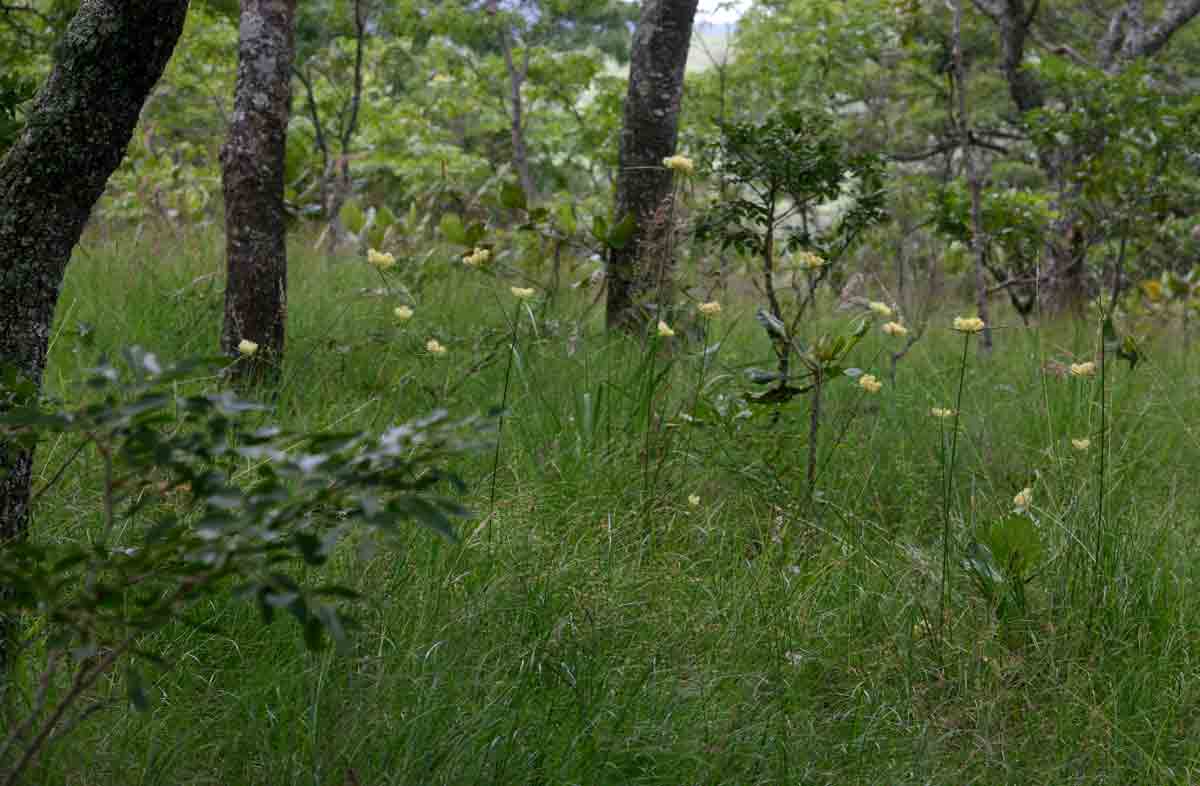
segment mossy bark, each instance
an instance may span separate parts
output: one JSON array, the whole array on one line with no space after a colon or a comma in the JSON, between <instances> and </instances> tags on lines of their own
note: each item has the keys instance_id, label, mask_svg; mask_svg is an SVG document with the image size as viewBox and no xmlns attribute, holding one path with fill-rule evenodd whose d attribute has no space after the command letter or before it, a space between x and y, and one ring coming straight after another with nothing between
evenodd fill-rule
<instances>
[{"instance_id":1,"label":"mossy bark","mask_svg":"<svg viewBox=\"0 0 1200 786\"><path fill-rule=\"evenodd\" d=\"M644 299L655 290L660 290L653 305L660 310L668 304L671 281L670 236L672 230L673 173L662 165L663 159L675 153L687 58L698 0L645 0L633 40L629 79L620 144L615 217L619 220L632 213L637 226L630 242L621 249L611 249L607 273L607 326L633 332L643 327L652 313Z\"/></svg>"},{"instance_id":2,"label":"mossy bark","mask_svg":"<svg viewBox=\"0 0 1200 786\"><path fill-rule=\"evenodd\" d=\"M227 270L222 350L235 359L242 339L258 344L258 352L232 366L237 377L245 381L268 379L275 376L284 352L287 302L286 218L284 207L284 188L287 130L290 108L296 0L242 0L239 36L239 60L234 112L227 139L221 153L225 202Z\"/></svg>"},{"instance_id":3,"label":"mossy bark","mask_svg":"<svg viewBox=\"0 0 1200 786\"><path fill-rule=\"evenodd\" d=\"M183 28L189 0L84 0L56 49L54 67L34 101L25 130L0 163L0 366L11 368L40 387L54 314L66 267L96 201L124 155L145 100L163 72ZM22 536L28 528L32 452L0 438L0 545ZM0 412L12 403L0 396ZM0 661L4 655L4 637L0 635Z\"/></svg>"}]
</instances>

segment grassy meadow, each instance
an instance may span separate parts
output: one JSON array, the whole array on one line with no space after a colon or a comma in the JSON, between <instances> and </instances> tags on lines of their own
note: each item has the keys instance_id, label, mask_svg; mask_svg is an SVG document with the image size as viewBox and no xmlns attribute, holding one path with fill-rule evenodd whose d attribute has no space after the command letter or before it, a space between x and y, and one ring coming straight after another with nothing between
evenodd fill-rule
<instances>
[{"instance_id":1,"label":"grassy meadow","mask_svg":"<svg viewBox=\"0 0 1200 786\"><path fill-rule=\"evenodd\" d=\"M1071 377L1068 364L1097 359L1097 322L1063 321L1025 329L998 304L997 350L986 360L949 327L958 310L949 302L890 378L887 356L899 343L873 326L849 360L885 383L875 395L842 378L825 389L815 495L807 490L808 396L776 408L744 405L747 366L772 367L769 344L747 296L722 295L722 314L708 322L680 318L675 337L642 345L604 335L596 288L579 287L517 305L505 279L430 259L428 274L383 279L361 259L328 260L297 243L291 256L288 349L271 419L291 429L377 430L444 406L457 416L489 411L508 396L492 502L493 452L470 456L458 465L474 515L455 544L415 525L394 547L363 558L347 547L330 570L363 593L350 653L308 652L290 619L263 628L255 607L235 600L201 610L219 632L172 625L151 642L175 667L154 672L148 712L114 702L49 750L31 784L379 786L405 784L1182 784L1200 781L1200 482L1197 362L1177 328L1122 324L1144 338L1145 361L1132 370L1111 356L1102 377ZM61 299L46 381L48 394L77 402L80 373L104 352L138 343L171 360L214 352L222 310L221 239L197 234L92 237L76 252ZM90 461L38 502L35 538L80 538L99 521L101 473ZM1022 579L987 582L969 564L983 541L998 547L1022 532ZM860 314L823 305L808 334L842 330ZM51 476L70 446L43 444L35 486ZM957 407L962 357L967 360L957 418L936 419L930 409ZM1029 511L1014 514L1014 495L1032 488ZM120 672L100 692L125 695ZM955 458L949 497L944 469L952 446ZM402 323L392 313L402 301L415 311ZM424 349L431 337L448 349L440 356Z\"/></svg>"}]
</instances>

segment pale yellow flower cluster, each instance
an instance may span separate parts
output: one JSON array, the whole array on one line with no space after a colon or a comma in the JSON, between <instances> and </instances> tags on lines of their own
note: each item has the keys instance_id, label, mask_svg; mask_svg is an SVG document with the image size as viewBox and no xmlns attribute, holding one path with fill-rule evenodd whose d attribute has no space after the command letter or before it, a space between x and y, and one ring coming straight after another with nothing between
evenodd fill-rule
<instances>
[{"instance_id":1,"label":"pale yellow flower cluster","mask_svg":"<svg viewBox=\"0 0 1200 786\"><path fill-rule=\"evenodd\" d=\"M884 384L873 375L869 374L863 374L858 381L858 385L867 392L873 394L879 392Z\"/></svg>"},{"instance_id":2,"label":"pale yellow flower cluster","mask_svg":"<svg viewBox=\"0 0 1200 786\"><path fill-rule=\"evenodd\" d=\"M431 338L426 343L425 347L428 352L433 355L444 355L447 351L446 347L443 345L436 339Z\"/></svg>"},{"instance_id":3,"label":"pale yellow flower cluster","mask_svg":"<svg viewBox=\"0 0 1200 786\"><path fill-rule=\"evenodd\" d=\"M1033 491L1031 487L1024 487L1013 499L1013 503L1016 509L1020 512L1026 512L1032 504L1033 498Z\"/></svg>"},{"instance_id":4,"label":"pale yellow flower cluster","mask_svg":"<svg viewBox=\"0 0 1200 786\"><path fill-rule=\"evenodd\" d=\"M533 288L523 288L515 286L510 287L510 291L514 297L521 300L530 299L536 294L536 290Z\"/></svg>"},{"instance_id":5,"label":"pale yellow flower cluster","mask_svg":"<svg viewBox=\"0 0 1200 786\"><path fill-rule=\"evenodd\" d=\"M662 159L663 166L670 170L690 175L694 173L695 166L693 160L683 155L675 155Z\"/></svg>"},{"instance_id":6,"label":"pale yellow flower cluster","mask_svg":"<svg viewBox=\"0 0 1200 786\"><path fill-rule=\"evenodd\" d=\"M1082 363L1072 363L1069 368L1070 375L1076 377L1090 377L1095 375L1096 371L1096 363L1091 361L1087 361Z\"/></svg>"},{"instance_id":7,"label":"pale yellow flower cluster","mask_svg":"<svg viewBox=\"0 0 1200 786\"><path fill-rule=\"evenodd\" d=\"M673 337L675 334L674 330L664 321L660 320L657 326L657 332L658 336L666 338Z\"/></svg>"},{"instance_id":8,"label":"pale yellow flower cluster","mask_svg":"<svg viewBox=\"0 0 1200 786\"><path fill-rule=\"evenodd\" d=\"M930 415L936 418L942 419L946 419L954 417L956 413L955 410L945 408L933 407L930 411Z\"/></svg>"},{"instance_id":9,"label":"pale yellow flower cluster","mask_svg":"<svg viewBox=\"0 0 1200 786\"><path fill-rule=\"evenodd\" d=\"M810 270L816 270L826 264L826 260L814 253L806 251L801 251L796 256L796 263L800 268Z\"/></svg>"},{"instance_id":10,"label":"pale yellow flower cluster","mask_svg":"<svg viewBox=\"0 0 1200 786\"><path fill-rule=\"evenodd\" d=\"M255 354L259 348L259 344L247 339L242 339L237 346L237 350L241 355L249 357Z\"/></svg>"},{"instance_id":11,"label":"pale yellow flower cluster","mask_svg":"<svg viewBox=\"0 0 1200 786\"><path fill-rule=\"evenodd\" d=\"M960 332L967 333L978 333L984 330L985 324L983 320L977 317L956 317L953 322L953 329Z\"/></svg>"},{"instance_id":12,"label":"pale yellow flower cluster","mask_svg":"<svg viewBox=\"0 0 1200 786\"><path fill-rule=\"evenodd\" d=\"M702 316L709 317L715 316L721 313L722 310L720 302L715 301L702 303L696 308Z\"/></svg>"},{"instance_id":13,"label":"pale yellow flower cluster","mask_svg":"<svg viewBox=\"0 0 1200 786\"><path fill-rule=\"evenodd\" d=\"M491 257L491 251L483 247L475 247L471 253L463 257L463 263L471 267L481 267L487 263Z\"/></svg>"},{"instance_id":14,"label":"pale yellow flower cluster","mask_svg":"<svg viewBox=\"0 0 1200 786\"><path fill-rule=\"evenodd\" d=\"M897 337L902 337L908 334L908 330L902 323L891 321L882 325L881 329L886 335Z\"/></svg>"},{"instance_id":15,"label":"pale yellow flower cluster","mask_svg":"<svg viewBox=\"0 0 1200 786\"><path fill-rule=\"evenodd\" d=\"M380 252L375 249L368 250L367 258L367 262L381 271L386 270L394 266L396 263L395 257L390 253Z\"/></svg>"},{"instance_id":16,"label":"pale yellow flower cluster","mask_svg":"<svg viewBox=\"0 0 1200 786\"><path fill-rule=\"evenodd\" d=\"M880 317L887 318L891 318L894 314L894 310L886 303L879 301L869 301L868 306L869 310Z\"/></svg>"},{"instance_id":17,"label":"pale yellow flower cluster","mask_svg":"<svg viewBox=\"0 0 1200 786\"><path fill-rule=\"evenodd\" d=\"M414 315L414 310L405 304L394 309L394 315L398 321L409 321Z\"/></svg>"}]
</instances>

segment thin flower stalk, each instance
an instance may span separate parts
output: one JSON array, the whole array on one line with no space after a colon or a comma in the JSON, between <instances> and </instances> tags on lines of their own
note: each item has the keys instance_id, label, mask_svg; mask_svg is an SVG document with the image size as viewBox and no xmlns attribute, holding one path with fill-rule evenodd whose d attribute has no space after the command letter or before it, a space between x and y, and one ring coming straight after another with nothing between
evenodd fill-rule
<instances>
[{"instance_id":1,"label":"thin flower stalk","mask_svg":"<svg viewBox=\"0 0 1200 786\"><path fill-rule=\"evenodd\" d=\"M953 474L956 458L960 415L961 411L970 338L978 330L963 330L963 349L960 361L960 372L952 425L952 431L948 461L943 461L943 512L942 555L941 588L939 595L939 608L938 633L939 643L944 651L945 638L946 614L949 598L950 549L951 533L951 500L953 492ZM945 440L943 436L942 442L944 451Z\"/></svg>"}]
</instances>

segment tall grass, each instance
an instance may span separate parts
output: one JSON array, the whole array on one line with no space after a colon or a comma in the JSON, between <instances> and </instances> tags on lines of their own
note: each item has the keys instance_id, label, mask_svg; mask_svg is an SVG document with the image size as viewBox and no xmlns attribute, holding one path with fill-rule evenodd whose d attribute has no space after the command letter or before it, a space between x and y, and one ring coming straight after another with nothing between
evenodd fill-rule
<instances>
[{"instance_id":1,"label":"tall grass","mask_svg":"<svg viewBox=\"0 0 1200 786\"><path fill-rule=\"evenodd\" d=\"M422 530L364 563L347 551L334 566L368 597L351 654L308 654L283 620L263 630L254 609L233 601L204 610L205 629L180 623L152 643L178 665L159 674L146 714L114 702L56 748L34 781L41 784L888 783L1188 783L1200 778L1200 659L1197 655L1200 430L1188 418L1200 405L1190 359L1172 348L1170 335L1149 343L1147 369L1108 368L1104 534L1112 538L1102 586L1073 584L1099 518L1095 453L1074 451L1068 439L1103 428L1088 388L1042 370L1044 358L1065 362L1093 353L1092 332L1047 324L1035 340L1015 329L1001 333L994 355L962 375L953 488L942 477L943 430L928 410L955 400L962 336L933 328L900 365L895 383L862 405L851 381L830 380L821 405L832 420L861 407L821 466L820 516L806 503L807 403L797 398L773 425L768 410L742 417L743 369L770 353L746 303L728 303L710 329L723 344L700 378L693 364L660 359L650 395L641 345L605 335L587 307L596 292L567 291L514 342L507 285L449 266L413 296L415 317L399 324L373 270L358 261L325 259L296 244L291 257L288 349L273 417L294 428L374 429L442 405L463 414L506 405L503 452L479 456L461 470L472 483L467 502L486 513L496 477L493 515L467 524L461 545L435 541ZM173 358L215 350L221 309L220 238L92 239L69 268L47 376L48 393L71 400L86 394L70 382L100 354L136 342ZM985 526L1004 517L1029 478L1036 478L1037 531L1044 547L1022 614L1001 616L957 566ZM100 521L99 466L92 461L37 509L37 537L86 538ZM52 474L71 446L46 444L39 455L42 478ZM1094 606L1099 621L1085 647L1078 631ZM922 615L945 597L945 614L932 631ZM865 339L864 357L886 357L880 335ZM449 347L445 357L423 351L429 337ZM117 674L97 699L124 694ZM681 331L664 352L688 353Z\"/></svg>"}]
</instances>

